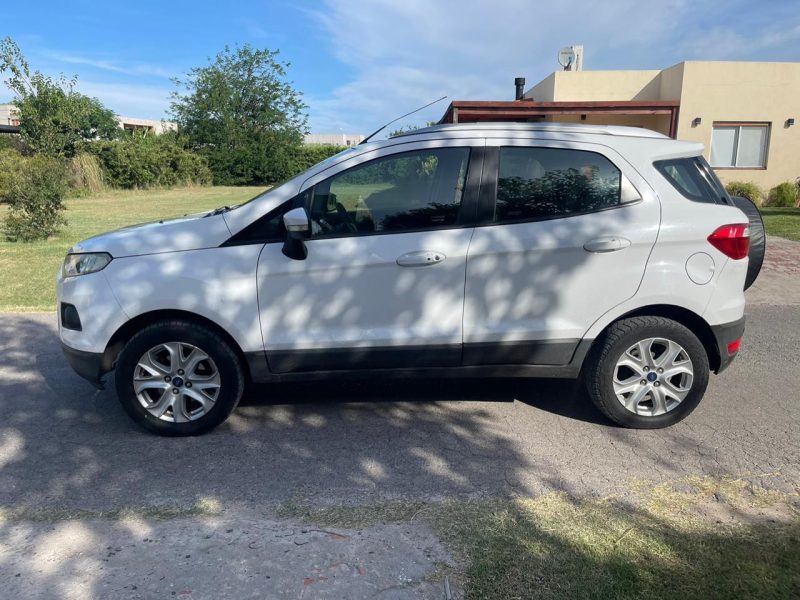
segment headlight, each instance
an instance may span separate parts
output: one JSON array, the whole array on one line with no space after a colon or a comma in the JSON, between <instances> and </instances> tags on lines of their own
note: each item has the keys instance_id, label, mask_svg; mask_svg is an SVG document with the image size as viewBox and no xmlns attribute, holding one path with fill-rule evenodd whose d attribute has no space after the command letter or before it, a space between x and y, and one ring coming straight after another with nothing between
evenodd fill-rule
<instances>
[{"instance_id":1,"label":"headlight","mask_svg":"<svg viewBox=\"0 0 800 600\"><path fill-rule=\"evenodd\" d=\"M88 274L102 270L111 262L112 258L110 254L106 253L83 253L79 254L68 254L64 261L62 269L62 276L65 278Z\"/></svg>"}]
</instances>

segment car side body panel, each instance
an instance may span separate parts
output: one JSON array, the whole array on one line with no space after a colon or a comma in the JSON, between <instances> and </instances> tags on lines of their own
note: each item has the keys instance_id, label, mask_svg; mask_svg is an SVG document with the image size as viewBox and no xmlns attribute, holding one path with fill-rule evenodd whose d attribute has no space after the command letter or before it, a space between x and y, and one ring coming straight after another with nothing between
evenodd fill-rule
<instances>
[{"instance_id":1,"label":"car side body panel","mask_svg":"<svg viewBox=\"0 0 800 600\"><path fill-rule=\"evenodd\" d=\"M243 352L263 351L259 320L256 284L256 270L260 246L235 246L158 254L128 258L116 259L103 271L122 309L129 319L158 310L180 310L199 315L217 324L232 336ZM116 329L107 332L106 344Z\"/></svg>"},{"instance_id":2,"label":"car side body panel","mask_svg":"<svg viewBox=\"0 0 800 600\"><path fill-rule=\"evenodd\" d=\"M616 152L602 145L514 138L488 141L489 146L580 150L609 159L631 181L642 199L609 209L547 220L477 226L470 247L467 270L464 341L466 347L472 344L522 344L543 341L562 344L565 349L571 340L573 346L586 335L587 324L636 294L659 230L660 212L658 197L640 175ZM615 251L588 251L591 242L611 239L622 240L621 248ZM571 355L556 352L549 360L569 361Z\"/></svg>"}]
</instances>

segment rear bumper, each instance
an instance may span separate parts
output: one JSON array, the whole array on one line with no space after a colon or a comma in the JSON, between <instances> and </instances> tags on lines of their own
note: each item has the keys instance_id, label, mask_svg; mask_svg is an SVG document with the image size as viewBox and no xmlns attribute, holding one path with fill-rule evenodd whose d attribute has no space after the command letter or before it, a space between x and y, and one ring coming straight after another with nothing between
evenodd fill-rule
<instances>
[{"instance_id":1,"label":"rear bumper","mask_svg":"<svg viewBox=\"0 0 800 600\"><path fill-rule=\"evenodd\" d=\"M75 372L99 389L104 389L102 378L107 371L103 367L103 353L98 353L86 352L72 348L62 343L62 350L68 362Z\"/></svg>"},{"instance_id":2,"label":"rear bumper","mask_svg":"<svg viewBox=\"0 0 800 600\"><path fill-rule=\"evenodd\" d=\"M734 342L742 337L745 329L745 318L744 316L738 320L720 325L710 326L713 332L715 337L720 358L720 363L716 373L719 373L726 369L737 355L738 351L730 355L728 351L728 344Z\"/></svg>"}]
</instances>

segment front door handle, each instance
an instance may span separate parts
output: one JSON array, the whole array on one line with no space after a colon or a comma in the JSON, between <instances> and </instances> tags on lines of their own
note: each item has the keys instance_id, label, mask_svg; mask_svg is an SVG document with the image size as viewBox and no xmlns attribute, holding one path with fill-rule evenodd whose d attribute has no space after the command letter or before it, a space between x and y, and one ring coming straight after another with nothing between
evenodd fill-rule
<instances>
[{"instance_id":1,"label":"front door handle","mask_svg":"<svg viewBox=\"0 0 800 600\"><path fill-rule=\"evenodd\" d=\"M621 250L630 246L632 241L620 236L606 236L591 240L585 243L583 247L586 251L596 253L603 253Z\"/></svg>"},{"instance_id":2,"label":"front door handle","mask_svg":"<svg viewBox=\"0 0 800 600\"><path fill-rule=\"evenodd\" d=\"M396 263L402 267L415 267L428 266L440 263L444 261L446 257L443 252L429 251L416 251L404 254L397 258Z\"/></svg>"}]
</instances>

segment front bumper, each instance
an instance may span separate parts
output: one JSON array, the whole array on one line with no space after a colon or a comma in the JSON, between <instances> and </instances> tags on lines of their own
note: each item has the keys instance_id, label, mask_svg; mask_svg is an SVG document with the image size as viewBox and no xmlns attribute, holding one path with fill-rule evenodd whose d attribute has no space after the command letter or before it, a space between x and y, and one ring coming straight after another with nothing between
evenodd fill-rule
<instances>
[{"instance_id":1,"label":"front bumper","mask_svg":"<svg viewBox=\"0 0 800 600\"><path fill-rule=\"evenodd\" d=\"M728 351L728 344L740 339L743 335L745 328L745 318L743 315L739 320L719 325L711 326L712 331L715 337L720 359L719 366L715 373L720 373L729 366L738 353L738 350L730 355Z\"/></svg>"},{"instance_id":2,"label":"front bumper","mask_svg":"<svg viewBox=\"0 0 800 600\"><path fill-rule=\"evenodd\" d=\"M62 342L62 350L68 362L75 372L100 390L104 389L102 378L108 371L104 367L104 357L103 353L96 353L77 350L66 345Z\"/></svg>"}]
</instances>

